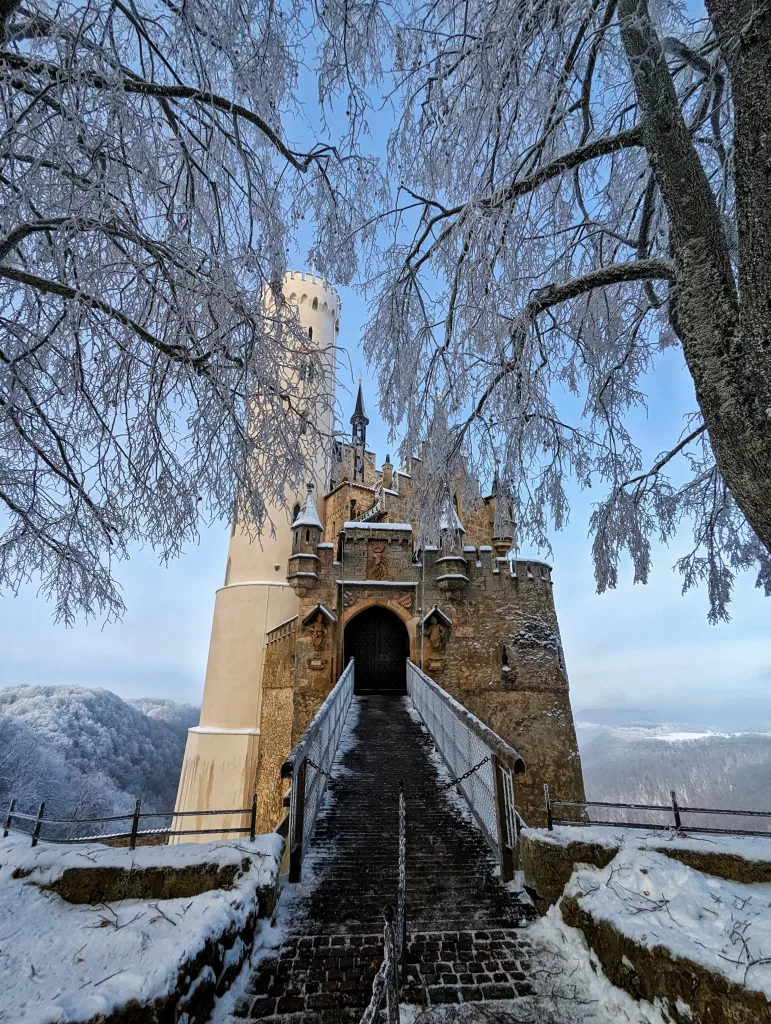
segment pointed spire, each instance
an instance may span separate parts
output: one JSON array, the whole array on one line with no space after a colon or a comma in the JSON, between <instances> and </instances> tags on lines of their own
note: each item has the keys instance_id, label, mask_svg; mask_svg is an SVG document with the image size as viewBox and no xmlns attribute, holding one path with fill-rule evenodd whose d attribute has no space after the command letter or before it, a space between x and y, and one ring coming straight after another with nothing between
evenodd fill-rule
<instances>
[{"instance_id":1,"label":"pointed spire","mask_svg":"<svg viewBox=\"0 0 771 1024\"><path fill-rule=\"evenodd\" d=\"M323 531L323 525L320 520L313 498L313 491L314 487L313 483L308 483L307 487L308 491L306 499L300 512L295 520L292 524L292 529L300 527L314 527Z\"/></svg>"},{"instance_id":2,"label":"pointed spire","mask_svg":"<svg viewBox=\"0 0 771 1024\"><path fill-rule=\"evenodd\" d=\"M366 428L369 422L364 410L363 396L361 378L359 378L359 384L355 409L351 418L352 430L352 440L355 448L362 448L361 453L354 452L354 479L364 479L364 450L366 446Z\"/></svg>"},{"instance_id":3,"label":"pointed spire","mask_svg":"<svg viewBox=\"0 0 771 1024\"><path fill-rule=\"evenodd\" d=\"M365 427L370 423L365 413L363 401L362 379L360 376L355 409L350 422L354 427L361 422Z\"/></svg>"}]
</instances>

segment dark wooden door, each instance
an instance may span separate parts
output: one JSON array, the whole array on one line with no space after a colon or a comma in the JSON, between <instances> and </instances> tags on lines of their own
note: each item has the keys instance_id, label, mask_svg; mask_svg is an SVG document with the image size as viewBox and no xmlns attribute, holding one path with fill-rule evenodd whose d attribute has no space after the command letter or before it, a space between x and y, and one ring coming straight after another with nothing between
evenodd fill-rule
<instances>
[{"instance_id":1,"label":"dark wooden door","mask_svg":"<svg viewBox=\"0 0 771 1024\"><path fill-rule=\"evenodd\" d=\"M409 641L406 628L398 617L388 610L375 607L366 610L352 619L345 629L344 644L345 663L355 657L355 692L406 692L406 661L409 655Z\"/></svg>"}]
</instances>

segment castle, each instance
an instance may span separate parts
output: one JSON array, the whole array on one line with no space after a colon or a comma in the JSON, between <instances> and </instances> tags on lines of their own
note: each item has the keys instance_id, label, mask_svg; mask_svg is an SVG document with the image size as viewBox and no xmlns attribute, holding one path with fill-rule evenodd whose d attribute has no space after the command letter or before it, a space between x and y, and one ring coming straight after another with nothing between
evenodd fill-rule
<instances>
[{"instance_id":1,"label":"castle","mask_svg":"<svg viewBox=\"0 0 771 1024\"><path fill-rule=\"evenodd\" d=\"M553 598L550 566L541 561L512 559L513 526L497 509L495 492L467 511L458 495L440 546L416 549L410 466L397 471L387 456L380 470L366 443L367 418L360 385L347 443L336 443L330 464L319 466L306 494L290 496L289 513L274 511L275 536L256 540L236 524L231 532L224 586L217 592L200 726L190 730L177 800L177 811L247 808L257 792L259 830L273 829L284 815L281 765L329 693L349 659L355 657L356 692L404 692L407 657L522 754L528 770L517 778L517 808L528 825L544 824L543 783L566 800L583 800L583 783L568 690L568 681ZM298 306L300 319L332 380L341 304L334 288L316 276L292 271L284 279L285 297ZM186 818L186 828L216 829L241 826L243 815Z\"/></svg>"}]
</instances>

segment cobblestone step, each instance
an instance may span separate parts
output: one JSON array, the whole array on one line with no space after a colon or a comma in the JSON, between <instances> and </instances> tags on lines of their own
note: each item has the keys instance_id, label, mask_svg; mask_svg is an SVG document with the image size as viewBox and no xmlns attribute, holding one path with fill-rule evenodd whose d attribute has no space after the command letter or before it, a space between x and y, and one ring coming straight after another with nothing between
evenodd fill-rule
<instances>
[{"instance_id":1,"label":"cobblestone step","mask_svg":"<svg viewBox=\"0 0 771 1024\"><path fill-rule=\"evenodd\" d=\"M260 961L232 1020L261 1020L271 1024L338 1024L357 1023L370 998L372 981L382 960L382 910L388 904L395 905L397 878L398 779L404 780L407 797L407 954L400 999L424 1007L457 1003L525 999L533 992L528 977L530 962L526 929L534 914L528 900L498 883L495 861L480 831L440 787L430 739L410 715L405 696L368 695L354 698L355 741L336 761L327 799L318 820L302 888L292 893L289 933L275 956Z\"/></svg>"}]
</instances>

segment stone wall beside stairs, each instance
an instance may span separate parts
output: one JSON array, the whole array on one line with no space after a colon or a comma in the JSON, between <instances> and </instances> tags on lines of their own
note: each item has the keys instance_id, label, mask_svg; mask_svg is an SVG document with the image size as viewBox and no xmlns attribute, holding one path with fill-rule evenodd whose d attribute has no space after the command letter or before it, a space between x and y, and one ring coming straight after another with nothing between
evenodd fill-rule
<instances>
[{"instance_id":1,"label":"stone wall beside stairs","mask_svg":"<svg viewBox=\"0 0 771 1024\"><path fill-rule=\"evenodd\" d=\"M525 829L520 836L520 858L527 890L542 915L555 905L565 924L580 930L610 981L636 998L661 1006L672 1021L690 1024L771 1024L771 984L759 974L748 975L754 964L762 965L767 952L753 930L751 914L764 920L771 902L771 840L751 840L743 857L737 837L675 835L670 831L637 833L629 828L556 827L553 832ZM732 883L721 889L717 878ZM606 898L610 889L618 901ZM661 913L665 928L655 920ZM629 875L642 883L635 887Z\"/></svg>"}]
</instances>

